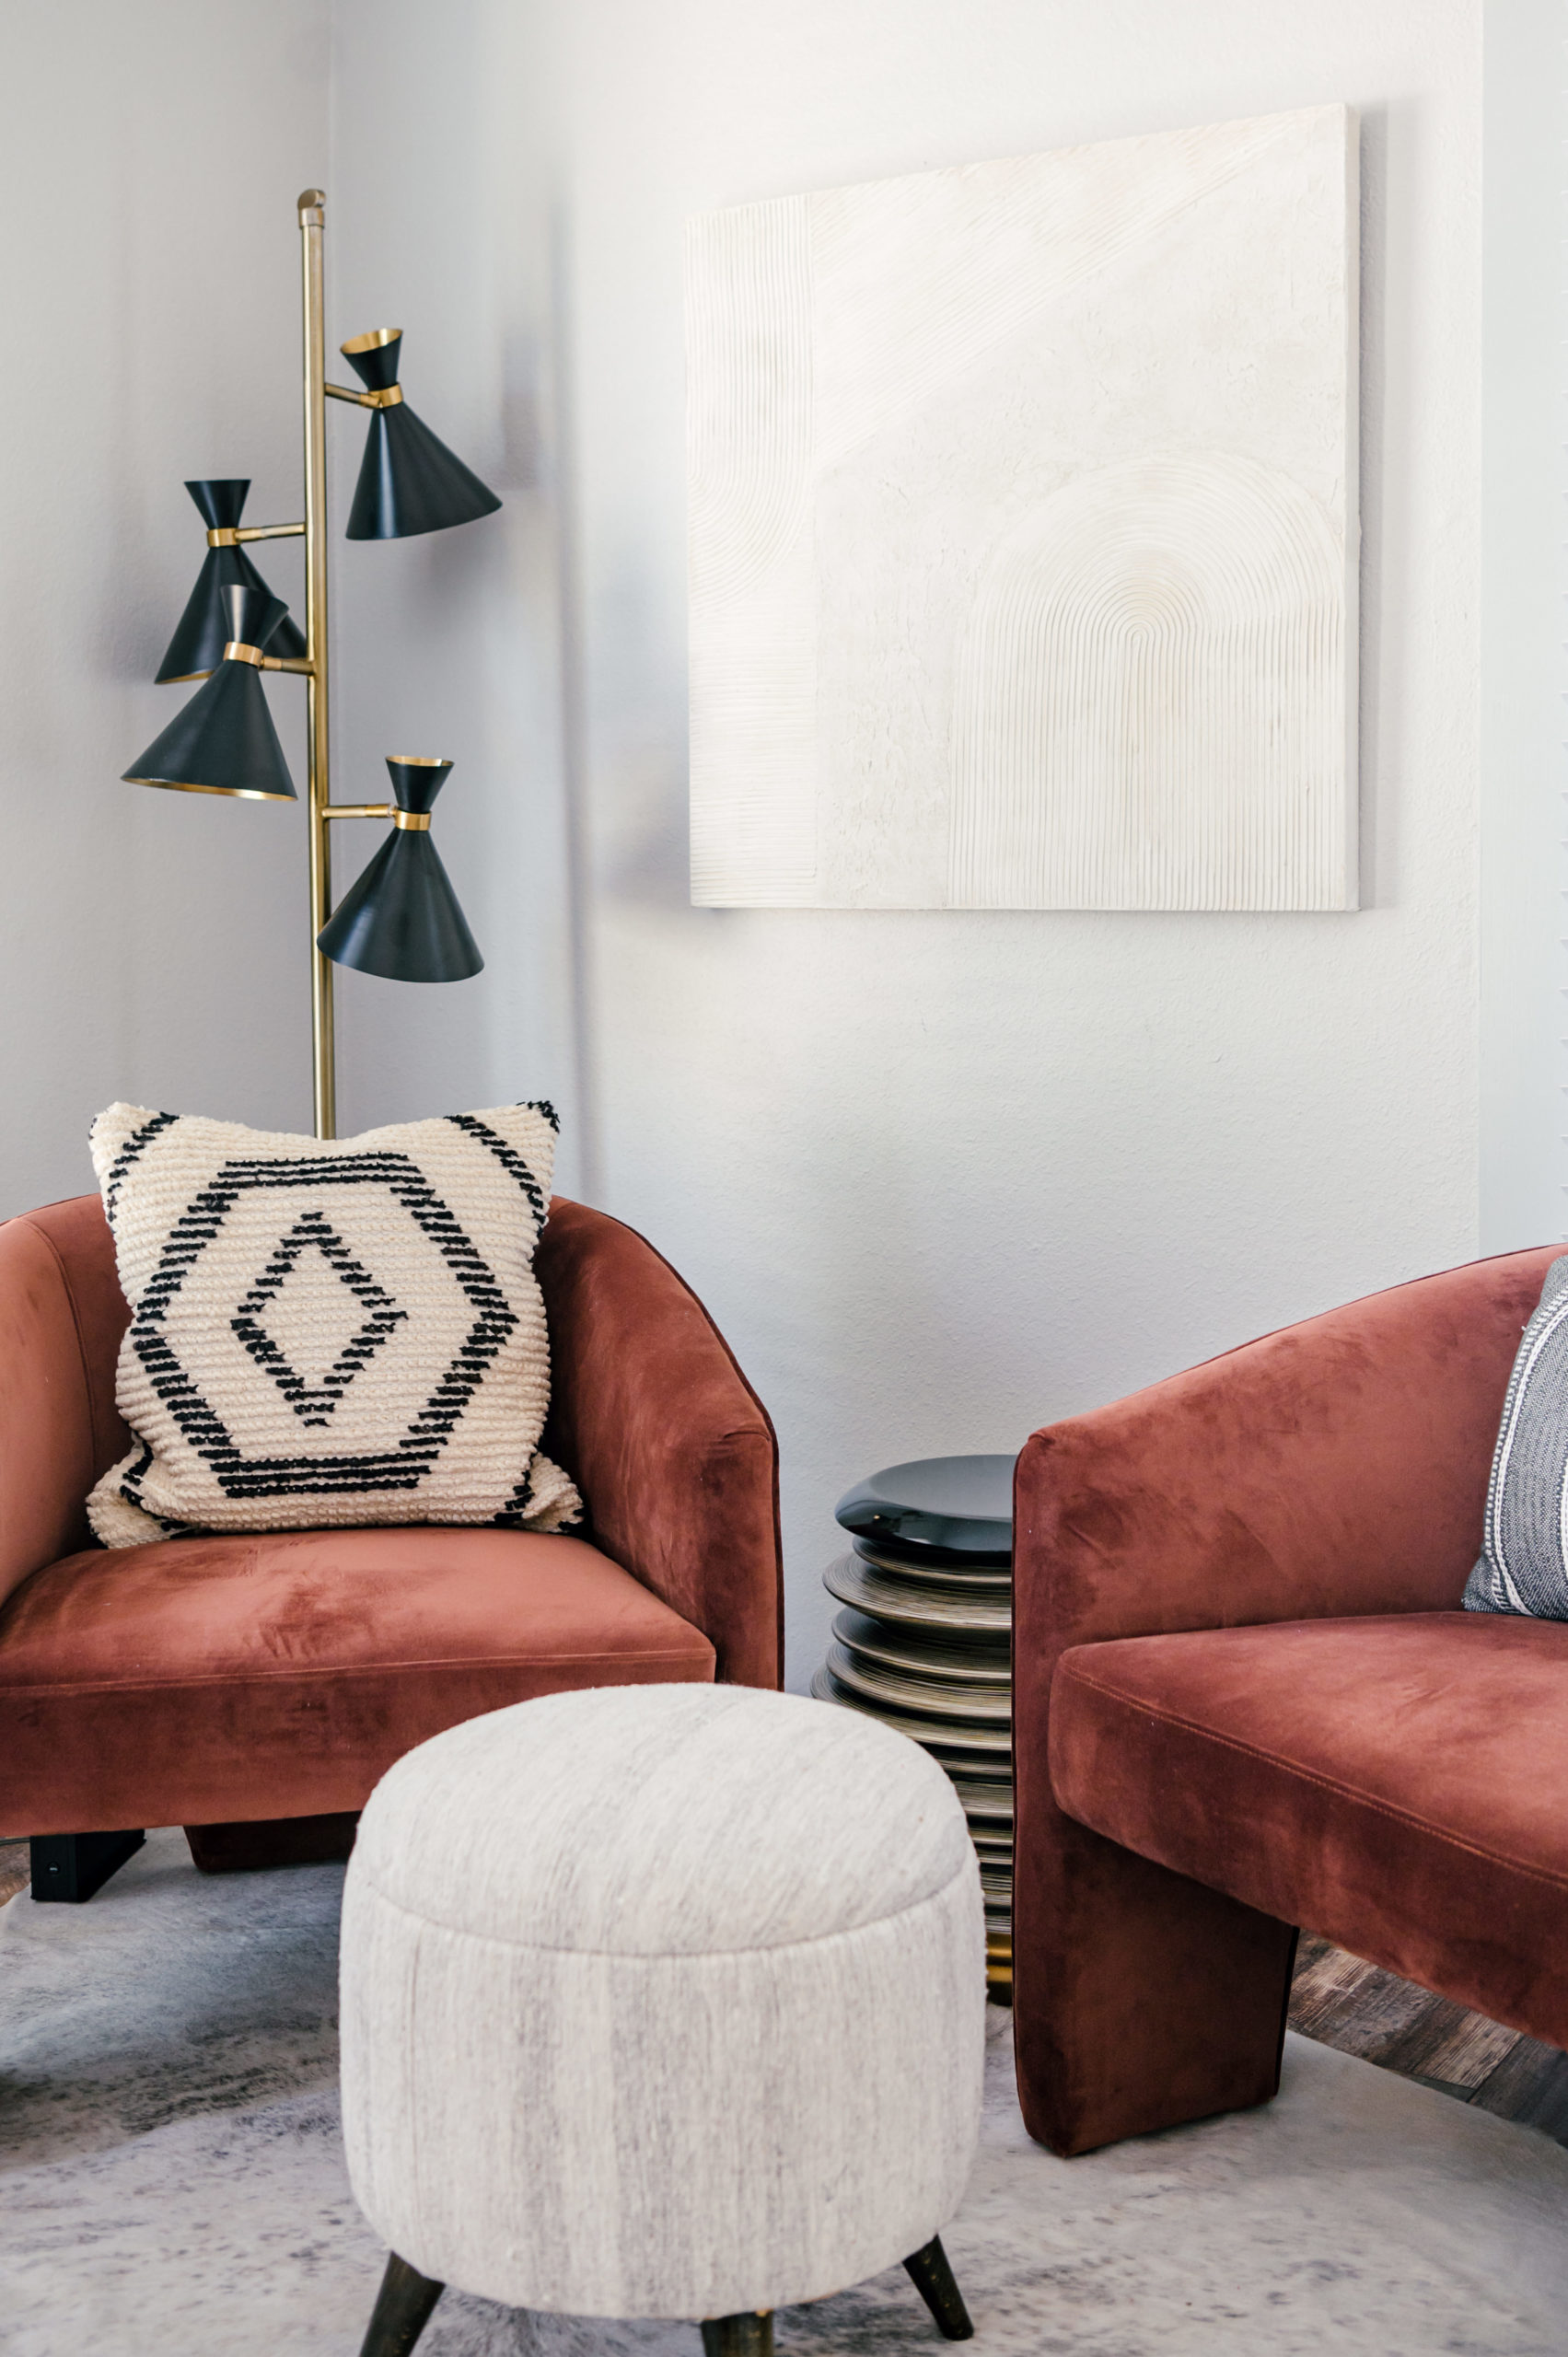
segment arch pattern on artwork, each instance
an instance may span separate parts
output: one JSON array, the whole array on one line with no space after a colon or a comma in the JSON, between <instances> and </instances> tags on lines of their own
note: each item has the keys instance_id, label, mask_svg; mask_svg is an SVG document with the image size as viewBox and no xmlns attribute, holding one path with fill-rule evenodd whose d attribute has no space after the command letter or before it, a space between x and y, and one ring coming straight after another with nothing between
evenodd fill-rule
<instances>
[{"instance_id":1,"label":"arch pattern on artwork","mask_svg":"<svg viewBox=\"0 0 1568 2357\"><path fill-rule=\"evenodd\" d=\"M1228 910L1348 907L1344 553L1323 509L1298 482L1242 457L1203 453L1157 457L1079 476L1036 507L998 544L981 575L958 652L948 886L952 906Z\"/></svg>"}]
</instances>

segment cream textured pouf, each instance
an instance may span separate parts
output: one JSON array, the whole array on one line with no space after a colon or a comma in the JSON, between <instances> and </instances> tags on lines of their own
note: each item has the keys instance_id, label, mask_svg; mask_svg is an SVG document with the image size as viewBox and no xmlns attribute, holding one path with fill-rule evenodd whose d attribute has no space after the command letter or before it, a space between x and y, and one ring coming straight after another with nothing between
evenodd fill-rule
<instances>
[{"instance_id":1,"label":"cream textured pouf","mask_svg":"<svg viewBox=\"0 0 1568 2357\"><path fill-rule=\"evenodd\" d=\"M381 1781L364 1813L344 1892L342 1975L343 2111L349 2170L359 2205L393 2253L365 2351L407 2351L445 2282L522 2308L603 2316L703 2318L709 2350L766 2349L768 2310L837 2291L902 2258L951 2338L970 2328L935 2236L958 2206L977 2148L984 2044L985 1937L977 1862L954 1786L921 1748L864 1716L802 1699L736 1687L654 1685L583 1690L539 1699L457 1726L405 1756Z\"/></svg>"}]
</instances>

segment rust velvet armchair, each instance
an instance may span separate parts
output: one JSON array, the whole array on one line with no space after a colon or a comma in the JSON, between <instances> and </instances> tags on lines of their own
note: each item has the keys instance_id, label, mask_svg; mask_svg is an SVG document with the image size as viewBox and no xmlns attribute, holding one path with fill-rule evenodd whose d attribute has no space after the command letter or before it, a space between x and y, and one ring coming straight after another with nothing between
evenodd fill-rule
<instances>
[{"instance_id":1,"label":"rust velvet armchair","mask_svg":"<svg viewBox=\"0 0 1568 2357\"><path fill-rule=\"evenodd\" d=\"M1015 1481L1016 2032L1024 2116L1035 2137L1065 2154L1268 2098L1276 2091L1296 1929L1307 1928L1393 1971L1551 2043L1568 2045L1568 1625L1461 1611L1460 1596L1481 1545L1490 1466L1513 1359L1557 1247L1496 1258L1397 1288L1274 1334L1107 1408L1036 1433L1021 1453Z\"/></svg>"},{"instance_id":2,"label":"rust velvet armchair","mask_svg":"<svg viewBox=\"0 0 1568 2357\"><path fill-rule=\"evenodd\" d=\"M101 1875L91 1860L127 1855L129 1838L149 1825L185 1825L199 1864L213 1867L329 1854L346 1846L355 1814L393 1759L452 1724L538 1694L598 1684L713 1678L772 1688L780 1680L782 1620L776 1447L771 1422L700 1302L644 1239L609 1216L562 1198L552 1202L535 1263L552 1329L553 1393L544 1447L575 1476L587 1506L584 1535L546 1536L485 1527L424 1527L194 1538L109 1551L91 1543L83 1511L87 1490L130 1443L114 1404L116 1352L129 1318L98 1196L63 1202L0 1225L0 1835L34 1838L35 1892L42 1848L65 1896L85 1895Z\"/></svg>"}]
</instances>

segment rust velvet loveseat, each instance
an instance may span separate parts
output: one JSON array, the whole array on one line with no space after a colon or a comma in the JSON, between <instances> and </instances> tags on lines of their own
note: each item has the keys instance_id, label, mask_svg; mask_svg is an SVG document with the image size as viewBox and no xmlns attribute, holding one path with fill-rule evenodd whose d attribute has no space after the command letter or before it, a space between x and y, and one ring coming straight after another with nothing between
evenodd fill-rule
<instances>
[{"instance_id":1,"label":"rust velvet loveseat","mask_svg":"<svg viewBox=\"0 0 1568 2357\"><path fill-rule=\"evenodd\" d=\"M1520 2030L1568 2046L1568 1625L1461 1611L1465 1579L1480 1550L1489 1471L1513 1358L1557 1247L1496 1258L1397 1288L1282 1331L1107 1408L1034 1434L1015 1476L1016 2034L1024 2115L1034 2136L1064 2154L1269 2098L1276 2090L1297 1925Z\"/></svg>"},{"instance_id":2,"label":"rust velvet loveseat","mask_svg":"<svg viewBox=\"0 0 1568 2357\"><path fill-rule=\"evenodd\" d=\"M600 1213L557 1198L536 1258L552 1339L553 1403L543 1446L575 1478L587 1506L587 1537L433 1527L196 1538L110 1551L91 1544L83 1512L87 1490L130 1444L114 1405L116 1353L129 1317L98 1196L62 1202L0 1225L0 1836L76 1836L182 1823L201 1864L327 1853L393 1759L452 1724L540 1693L599 1684L697 1678L777 1686L782 1636L776 1449L771 1423L698 1300L641 1237Z\"/></svg>"}]
</instances>

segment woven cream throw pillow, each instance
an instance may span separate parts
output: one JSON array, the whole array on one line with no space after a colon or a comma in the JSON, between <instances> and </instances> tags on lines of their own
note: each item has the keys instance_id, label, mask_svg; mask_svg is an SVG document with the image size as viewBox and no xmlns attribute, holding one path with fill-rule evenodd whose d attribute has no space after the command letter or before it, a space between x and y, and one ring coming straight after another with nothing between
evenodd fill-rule
<instances>
[{"instance_id":1,"label":"woven cream throw pillow","mask_svg":"<svg viewBox=\"0 0 1568 2357\"><path fill-rule=\"evenodd\" d=\"M195 1532L416 1523L482 1524L550 1531L576 1520L582 1506L571 1480L537 1451L549 1401L550 1370L545 1310L531 1264L550 1197L556 1121L548 1105L522 1104L372 1131L331 1142L114 1104L93 1124L92 1152L132 1318L118 1361L117 1401L137 1444L95 1487L87 1508L96 1535L116 1548Z\"/></svg>"}]
</instances>

